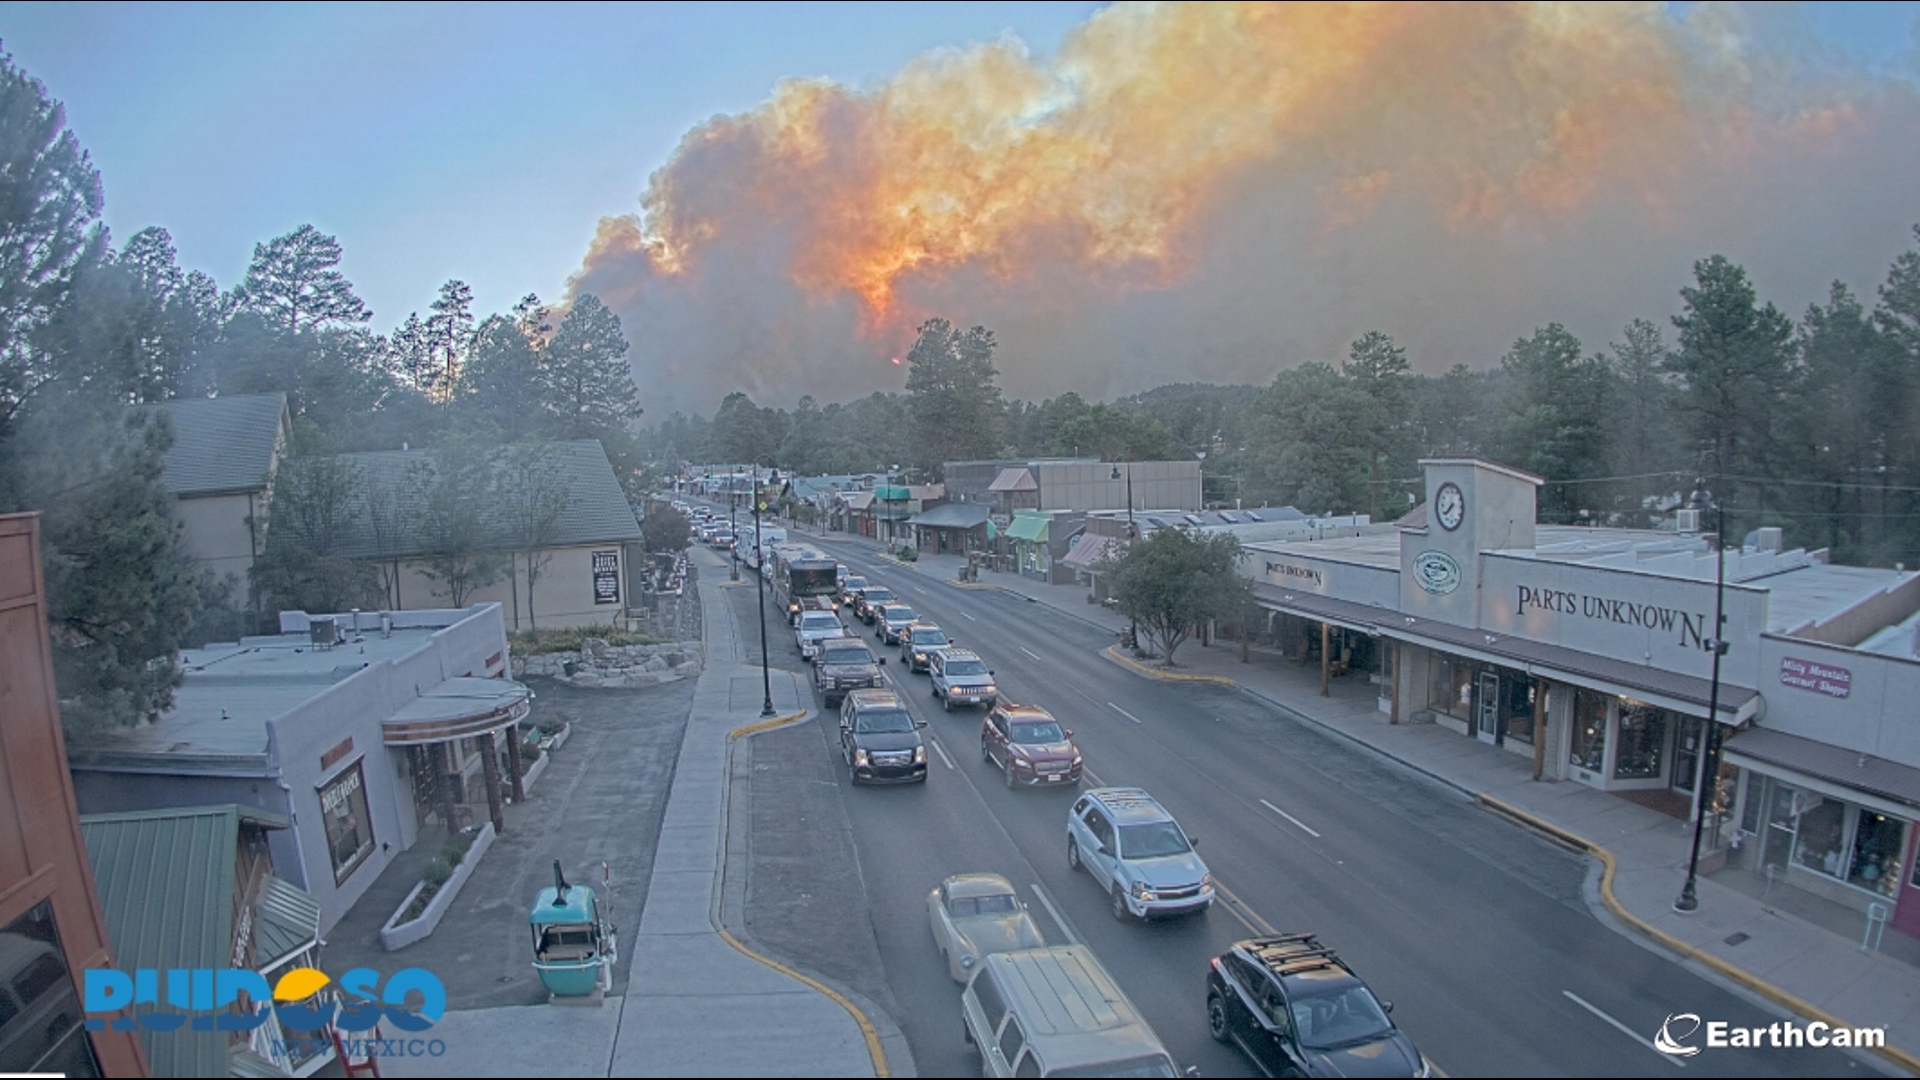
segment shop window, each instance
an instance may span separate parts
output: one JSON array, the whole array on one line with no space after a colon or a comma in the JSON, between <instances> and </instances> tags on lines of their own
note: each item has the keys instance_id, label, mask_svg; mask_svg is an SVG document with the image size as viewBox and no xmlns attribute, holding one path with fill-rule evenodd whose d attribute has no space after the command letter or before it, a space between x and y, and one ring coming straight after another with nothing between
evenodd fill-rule
<instances>
[{"instance_id":1,"label":"shop window","mask_svg":"<svg viewBox=\"0 0 1920 1080\"><path fill-rule=\"evenodd\" d=\"M1570 757L1571 764L1582 769L1599 770L1604 765L1609 696L1581 688L1576 691Z\"/></svg>"},{"instance_id":2,"label":"shop window","mask_svg":"<svg viewBox=\"0 0 1920 1080\"><path fill-rule=\"evenodd\" d=\"M1668 723L1666 711L1635 702L1623 702L1620 710L1619 729L1619 745L1614 773L1615 779L1650 779L1663 777Z\"/></svg>"},{"instance_id":3,"label":"shop window","mask_svg":"<svg viewBox=\"0 0 1920 1080\"><path fill-rule=\"evenodd\" d=\"M1535 721L1539 704L1539 685L1533 678L1508 672L1501 682L1502 706L1502 722L1506 739L1529 745L1533 743Z\"/></svg>"},{"instance_id":4,"label":"shop window","mask_svg":"<svg viewBox=\"0 0 1920 1080\"><path fill-rule=\"evenodd\" d=\"M357 761L321 789L320 798L328 848L337 884L341 882L372 852L374 845L362 772L362 762Z\"/></svg>"},{"instance_id":5,"label":"shop window","mask_svg":"<svg viewBox=\"0 0 1920 1080\"><path fill-rule=\"evenodd\" d=\"M1849 884L1891 896L1900 877L1900 860L1904 845L1904 821L1864 809L1858 809L1848 879Z\"/></svg>"},{"instance_id":6,"label":"shop window","mask_svg":"<svg viewBox=\"0 0 1920 1080\"><path fill-rule=\"evenodd\" d=\"M1471 719L1473 667L1472 662L1434 654L1430 668L1429 689L1429 707L1432 711L1463 719Z\"/></svg>"},{"instance_id":7,"label":"shop window","mask_svg":"<svg viewBox=\"0 0 1920 1080\"><path fill-rule=\"evenodd\" d=\"M1818 804L1808 808L1799 817L1794 859L1801 867L1838 878L1842 876L1846 854L1845 843L1845 804L1836 800L1823 798Z\"/></svg>"}]
</instances>

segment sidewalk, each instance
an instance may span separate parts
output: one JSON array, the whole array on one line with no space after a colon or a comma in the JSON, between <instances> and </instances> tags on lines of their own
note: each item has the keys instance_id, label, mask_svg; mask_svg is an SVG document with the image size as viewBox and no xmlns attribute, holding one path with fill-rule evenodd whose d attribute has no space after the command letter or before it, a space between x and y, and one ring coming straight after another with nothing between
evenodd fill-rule
<instances>
[{"instance_id":1,"label":"sidewalk","mask_svg":"<svg viewBox=\"0 0 1920 1080\"><path fill-rule=\"evenodd\" d=\"M633 958L625 992L598 1008L537 1005L453 1011L433 1031L446 1048L444 1057L400 1060L392 1075L657 1076L876 1076L888 1067L873 1025L834 990L748 952L721 928L719 916L726 879L722 846L727 827L728 741L734 729L759 723L764 697L760 669L746 664L741 632L719 590L727 584L721 557L702 551L699 587L707 653L672 778L638 933L623 930L620 946ZM772 680L773 703L782 719L805 714L810 695L795 676L781 671Z\"/></svg>"},{"instance_id":2,"label":"sidewalk","mask_svg":"<svg viewBox=\"0 0 1920 1080\"><path fill-rule=\"evenodd\" d=\"M1531 758L1468 738L1433 724L1392 724L1378 708L1378 689L1356 674L1335 679L1322 697L1318 665L1303 665L1257 648L1243 665L1238 642L1222 641L1208 648L1190 640L1178 649L1179 674L1227 682L1309 723L1387 756L1484 802L1503 803L1552 832L1568 833L1606 851L1615 868L1588 896L1595 913L1627 933L1659 940L1692 968L1741 985L1808 1018L1885 1029L1890 1059L1913 1070L1920 1033L1920 946L1888 928L1879 953L1861 950L1864 917L1811 898L1802 903L1791 886L1777 886L1770 898L1761 889L1747 889L1740 869L1697 879L1698 910L1687 916L1672 911L1690 856L1691 823L1575 782L1532 781ZM983 573L978 586L957 583L961 556L923 555L908 567L959 587L999 587L1116 633L1127 625L1126 617L1087 602L1084 585L1051 585L1013 574ZM828 533L826 539L876 544L864 538Z\"/></svg>"}]
</instances>

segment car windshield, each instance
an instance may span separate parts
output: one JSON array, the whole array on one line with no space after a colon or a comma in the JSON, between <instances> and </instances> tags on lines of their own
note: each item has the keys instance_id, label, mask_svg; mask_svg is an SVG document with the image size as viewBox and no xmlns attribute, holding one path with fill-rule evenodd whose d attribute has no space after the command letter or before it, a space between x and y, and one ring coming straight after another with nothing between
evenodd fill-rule
<instances>
[{"instance_id":1,"label":"car windshield","mask_svg":"<svg viewBox=\"0 0 1920 1080\"><path fill-rule=\"evenodd\" d=\"M949 906L952 914L957 917L979 915L998 915L1011 913L1016 910L1015 898L1009 893L968 897L955 897L950 900Z\"/></svg>"},{"instance_id":2,"label":"car windshield","mask_svg":"<svg viewBox=\"0 0 1920 1080\"><path fill-rule=\"evenodd\" d=\"M907 712L900 710L863 710L856 713L854 731L860 734L883 734L906 733L914 730L912 717Z\"/></svg>"},{"instance_id":3,"label":"car windshield","mask_svg":"<svg viewBox=\"0 0 1920 1080\"><path fill-rule=\"evenodd\" d=\"M825 654L825 663L829 665L852 665L871 664L873 660L872 654L863 646L855 648L843 648L829 649Z\"/></svg>"},{"instance_id":4,"label":"car windshield","mask_svg":"<svg viewBox=\"0 0 1920 1080\"><path fill-rule=\"evenodd\" d=\"M884 588L871 588L863 595L869 604L879 604L891 600L893 595L890 591Z\"/></svg>"},{"instance_id":5,"label":"car windshield","mask_svg":"<svg viewBox=\"0 0 1920 1080\"><path fill-rule=\"evenodd\" d=\"M807 613L802 616L802 628L808 630L826 630L833 629L839 626L838 618L830 613Z\"/></svg>"},{"instance_id":6,"label":"car windshield","mask_svg":"<svg viewBox=\"0 0 1920 1080\"><path fill-rule=\"evenodd\" d=\"M986 673L983 662L979 660L949 660L944 667L944 673L950 676L981 675Z\"/></svg>"},{"instance_id":7,"label":"car windshield","mask_svg":"<svg viewBox=\"0 0 1920 1080\"><path fill-rule=\"evenodd\" d=\"M1363 985L1350 985L1329 992L1311 995L1297 994L1291 998L1291 1013L1298 1039L1303 1046L1323 1050L1382 1039L1391 1032L1392 1026L1385 1013L1368 988Z\"/></svg>"},{"instance_id":8,"label":"car windshield","mask_svg":"<svg viewBox=\"0 0 1920 1080\"><path fill-rule=\"evenodd\" d=\"M947 644L947 639L943 632L936 629L924 628L914 630L912 634L912 644L917 647L931 647Z\"/></svg>"},{"instance_id":9,"label":"car windshield","mask_svg":"<svg viewBox=\"0 0 1920 1080\"><path fill-rule=\"evenodd\" d=\"M859 576L853 576L845 579L844 586L849 591L866 587L869 584L866 578Z\"/></svg>"},{"instance_id":10,"label":"car windshield","mask_svg":"<svg viewBox=\"0 0 1920 1080\"><path fill-rule=\"evenodd\" d=\"M1153 858L1182 854L1191 850L1186 837L1178 825L1170 821L1123 826L1118 830L1121 857L1130 859Z\"/></svg>"},{"instance_id":11,"label":"car windshield","mask_svg":"<svg viewBox=\"0 0 1920 1080\"><path fill-rule=\"evenodd\" d=\"M886 619L890 622L911 622L916 616L912 609L902 605L889 605L886 611Z\"/></svg>"},{"instance_id":12,"label":"car windshield","mask_svg":"<svg viewBox=\"0 0 1920 1080\"><path fill-rule=\"evenodd\" d=\"M1016 722L1011 727L1011 740L1016 743L1051 743L1063 741L1066 736L1056 721Z\"/></svg>"}]
</instances>

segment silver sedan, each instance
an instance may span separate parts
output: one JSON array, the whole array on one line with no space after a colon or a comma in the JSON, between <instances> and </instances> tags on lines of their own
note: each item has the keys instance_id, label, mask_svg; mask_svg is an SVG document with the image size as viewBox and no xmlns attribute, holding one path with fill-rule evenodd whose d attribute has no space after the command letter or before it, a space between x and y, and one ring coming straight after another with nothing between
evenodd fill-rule
<instances>
[{"instance_id":1,"label":"silver sedan","mask_svg":"<svg viewBox=\"0 0 1920 1080\"><path fill-rule=\"evenodd\" d=\"M998 874L971 873L951 876L929 894L928 909L933 937L947 961L952 979L965 983L984 956L994 953L1042 947L1046 944L1039 930L1010 883Z\"/></svg>"}]
</instances>

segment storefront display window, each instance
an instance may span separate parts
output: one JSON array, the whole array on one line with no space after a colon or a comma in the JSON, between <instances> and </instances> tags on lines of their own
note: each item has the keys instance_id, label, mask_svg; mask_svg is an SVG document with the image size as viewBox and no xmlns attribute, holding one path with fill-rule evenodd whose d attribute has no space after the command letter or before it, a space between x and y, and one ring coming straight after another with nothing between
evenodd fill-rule
<instances>
[{"instance_id":1,"label":"storefront display window","mask_svg":"<svg viewBox=\"0 0 1920 1080\"><path fill-rule=\"evenodd\" d=\"M1832 799L1823 798L1818 804L1807 809L1799 817L1794 859L1801 867L1835 877L1841 877L1846 853L1844 845L1845 804Z\"/></svg>"},{"instance_id":2,"label":"storefront display window","mask_svg":"<svg viewBox=\"0 0 1920 1080\"><path fill-rule=\"evenodd\" d=\"M1605 758L1608 704L1609 696L1581 688L1576 692L1570 758L1571 764L1583 769L1598 770L1602 768Z\"/></svg>"},{"instance_id":3,"label":"storefront display window","mask_svg":"<svg viewBox=\"0 0 1920 1080\"><path fill-rule=\"evenodd\" d=\"M1461 719L1471 719L1473 667L1471 662L1450 657L1435 655L1430 671L1429 690L1429 708L1434 711Z\"/></svg>"},{"instance_id":4,"label":"storefront display window","mask_svg":"<svg viewBox=\"0 0 1920 1080\"><path fill-rule=\"evenodd\" d=\"M1505 738L1530 745L1533 741L1539 686L1535 680L1528 676L1510 672L1505 674L1501 682L1502 705L1501 710Z\"/></svg>"},{"instance_id":5,"label":"storefront display window","mask_svg":"<svg viewBox=\"0 0 1920 1080\"><path fill-rule=\"evenodd\" d=\"M356 762L321 788L320 799L330 855L337 883L343 881L372 851L374 846L361 763Z\"/></svg>"},{"instance_id":6,"label":"storefront display window","mask_svg":"<svg viewBox=\"0 0 1920 1080\"><path fill-rule=\"evenodd\" d=\"M1648 779L1663 777L1668 723L1666 711L1635 702L1623 702L1620 711L1619 725L1620 739L1614 774L1615 779Z\"/></svg>"},{"instance_id":7,"label":"storefront display window","mask_svg":"<svg viewBox=\"0 0 1920 1080\"><path fill-rule=\"evenodd\" d=\"M1858 809L1852 855L1847 879L1850 884L1891 896L1900 877L1899 859L1904 848L1904 821L1864 809Z\"/></svg>"}]
</instances>

